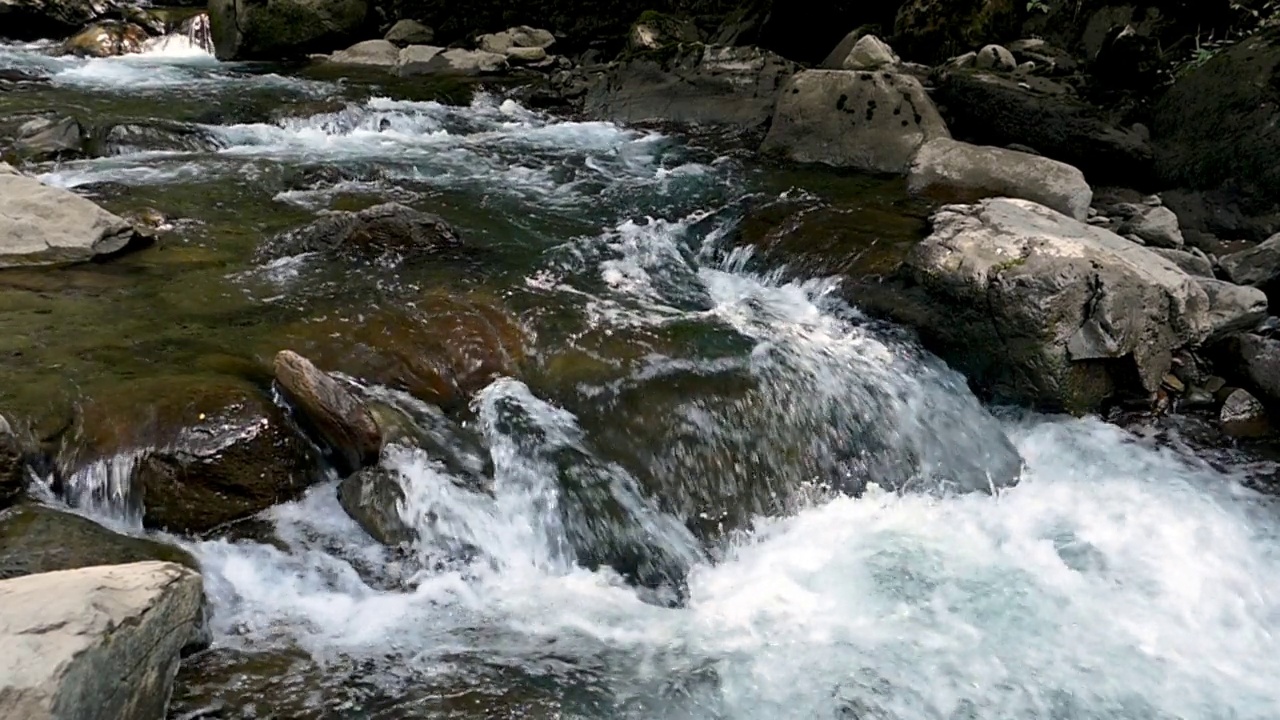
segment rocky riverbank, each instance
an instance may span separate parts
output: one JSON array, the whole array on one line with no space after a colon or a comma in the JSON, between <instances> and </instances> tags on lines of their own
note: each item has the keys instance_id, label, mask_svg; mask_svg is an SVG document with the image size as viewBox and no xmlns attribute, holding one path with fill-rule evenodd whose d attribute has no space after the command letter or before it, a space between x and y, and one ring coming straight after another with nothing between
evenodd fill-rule
<instances>
[{"instance_id":1,"label":"rocky riverbank","mask_svg":"<svg viewBox=\"0 0 1280 720\"><path fill-rule=\"evenodd\" d=\"M736 146L773 170L865 177L898 189L904 210L884 212L884 223L910 225L910 242L840 248L841 237L861 232L802 195L745 199L730 240L775 266L843 280L839 292L858 309L904 329L960 373L981 400L1022 409L1149 419L1175 414L1206 420L1209 447L1273 444L1280 410L1280 209L1275 204L1273 73L1280 47L1268 6L1210 2L1161 8L1101 3L948 3L920 0L878 5L685 2L654 8L477 3L464 17L439 3L344 0L256 3L214 0L207 11L168 14L115 5L0 0L0 31L58 40L57 54L93 57L138 54L176 35L229 61L276 61L317 77L499 88L509 115L531 106L567 117L699 133L731 132ZM687 571L706 557L698 542L746 524L747 510L726 509L714 532L696 515L704 498L673 493L683 524L646 506L629 471L652 484L672 481L599 459L592 443L513 400L485 406L477 397L503 377L549 390L590 380L599 358L537 351L528 316L478 282L491 252L443 218L394 200L328 208L313 221L252 228L255 266L278 268L305 256L343 273L393 277L414 267L447 268L450 279L379 306L330 309L275 323L268 341L231 359L203 350L218 371L133 376L46 416L0 408L0 633L27 639L47 623L63 623L65 634L45 637L0 684L0 716L56 717L61 708L110 704L118 717L160 717L182 655L206 643L198 562L142 530L203 539L255 535L254 517L330 481L349 518L413 570L422 570L400 456L421 451L480 498L497 498L494 465L504 457L477 438L476 424L526 434L516 443L561 483L565 551L584 567L615 572L662 604L680 605ZM146 118L117 123L62 109L1 118L0 187L0 270L30 271L51 287L76 266L106 267L163 246L171 207L118 215L103 207L114 188L98 188L95 199L34 176L52 164L124 154L218 152L227 143L203 122ZM991 492L1017 485L1026 464L1012 442L981 442L975 461L940 488ZM910 488L928 459L922 447L890 448L850 473L845 458L818 471L873 475L884 488ZM130 536L50 505L108 501L136 521ZM431 561L445 567L484 554L474 539L449 536ZM75 617L74 607L33 601L48 594L102 599L103 617ZM329 167L289 181L309 191L353 183ZM0 95L50 83L39 73L0 71ZM879 452L893 440L857 425L858 440ZM744 382L727 373L707 381L733 398ZM742 491L764 507L795 488ZM720 338L673 333L656 350ZM112 476L115 486L84 489L86 469ZM637 281L633 268L614 267L611 282ZM143 674L115 678L115 666L145 667ZM352 122L338 104L331 124ZM400 131L384 119L368 132Z\"/></svg>"}]
</instances>

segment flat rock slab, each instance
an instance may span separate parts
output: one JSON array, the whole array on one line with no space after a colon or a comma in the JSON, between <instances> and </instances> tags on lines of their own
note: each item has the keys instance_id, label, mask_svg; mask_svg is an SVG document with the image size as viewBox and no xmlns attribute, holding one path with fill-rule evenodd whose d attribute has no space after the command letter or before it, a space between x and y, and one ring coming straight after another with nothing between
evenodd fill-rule
<instances>
[{"instance_id":1,"label":"flat rock slab","mask_svg":"<svg viewBox=\"0 0 1280 720\"><path fill-rule=\"evenodd\" d=\"M36 179L0 170L0 267L60 264L82 262L123 251L141 237L128 222L75 193L46 185Z\"/></svg>"},{"instance_id":2,"label":"flat rock slab","mask_svg":"<svg viewBox=\"0 0 1280 720\"><path fill-rule=\"evenodd\" d=\"M89 720L96 717L117 720L153 720L164 715L183 648L206 641L201 575L177 564L150 561L126 565L98 566L40 574L0 581L0 697L0 718L31 720Z\"/></svg>"}]
</instances>

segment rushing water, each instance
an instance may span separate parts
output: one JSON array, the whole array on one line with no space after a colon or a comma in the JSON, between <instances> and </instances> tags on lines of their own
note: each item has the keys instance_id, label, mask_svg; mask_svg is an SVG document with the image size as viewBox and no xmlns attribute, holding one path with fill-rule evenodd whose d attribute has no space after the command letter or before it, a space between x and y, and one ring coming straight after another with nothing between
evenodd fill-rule
<instances>
[{"instance_id":1,"label":"rushing water","mask_svg":"<svg viewBox=\"0 0 1280 720\"><path fill-rule=\"evenodd\" d=\"M1239 484L1244 468L1212 466L1097 421L989 413L959 378L896 330L877 326L841 299L838 280L775 270L733 239L753 204L832 190L819 175L794 187L779 171L691 146L669 135L545 117L490 94L458 107L227 66L197 56L53 61L27 46L0 51L0 67L37 68L51 77L49 94L75 90L87 105L140 93L189 104L269 88L297 102L336 95L332 105L270 119L198 123L207 142L199 148L135 151L39 168L46 182L85 189L115 182L155 204L179 203L198 225L180 244L214 244L219 263L179 267L192 301L167 312L220 302L228 313L282 312L236 330L247 347L268 347L276 326L313 305L342 309L440 277L334 271L308 256L260 267L234 230L253 211L255 228L286 227L349 196L401 200L440 212L492 253L484 279L523 313L539 358L526 377L500 379L478 393L454 433L463 467L492 467L482 491L466 472L422 451L391 445L382 461L405 479L401 515L420 535L408 554L376 546L339 508L331 481L267 513L273 539L183 540L203 562L215 636L215 650L186 663L174 713L216 706L224 717L857 718L863 720L997 719L1256 720L1280 718L1280 541L1273 506ZM127 455L86 469L69 483L81 507L110 515L133 456ZM142 274L148 295L116 297L125 308L164 293L166 280ZM630 557L639 585L599 563L610 554ZM243 217L192 202L192 193L239 203ZM429 415L410 398L372 387L369 392Z\"/></svg>"}]
</instances>

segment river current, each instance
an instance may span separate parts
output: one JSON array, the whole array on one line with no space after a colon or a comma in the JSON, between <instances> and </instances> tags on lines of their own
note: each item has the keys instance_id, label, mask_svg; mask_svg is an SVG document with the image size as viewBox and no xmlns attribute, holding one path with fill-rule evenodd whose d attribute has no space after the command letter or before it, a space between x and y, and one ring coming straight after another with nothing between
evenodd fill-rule
<instances>
[{"instance_id":1,"label":"river current","mask_svg":"<svg viewBox=\"0 0 1280 720\"><path fill-rule=\"evenodd\" d=\"M486 493L426 452L391 445L382 460L406 479L401 515L420 535L408 555L378 546L338 507L335 478L264 514L273 539L178 539L200 558L210 602L215 647L181 672L173 717L206 711L221 717L334 718L604 718L944 720L1273 720L1280 716L1280 525L1272 502L1244 486L1245 458L1210 463L1096 419L1048 417L982 406L958 375L918 348L907 333L872 322L842 298L839 280L781 268L739 241L753 206L798 198L834 204L861 186L759 165L749 157L667 133L544 116L490 90L458 105L271 68L225 65L176 44L137 57L90 61L48 58L38 45L0 47L0 66L46 74L47 83L0 95L0 117L67 101L124 119L180 120L200 130L196 146L118 147L107 157L38 166L44 182L183 210L175 244L212 261L137 275L146 297L121 293L122 308L186 292L166 313L189 313L198 327L207 303L263 319L236 331L247 345L270 339L273 321L314 305L359 314L363 302L439 279L382 268L338 273L313 256L256 265L235 227L286 228L350 196L406 202L442 215L491 254L483 281L521 312L539 356L579 358L492 383L477 394L458 429L458 454L484 455L493 468ZM587 570L581 538L632 544L681 576L637 587L610 569ZM75 478L83 511L135 532L119 501L123 457L86 466ZM237 98L263 96L291 109L283 114L235 109ZM431 413L406 395L369 388L415 412ZM1016 486L989 492L1008 471L1021 474ZM848 217L875 235L875 212Z\"/></svg>"}]
</instances>

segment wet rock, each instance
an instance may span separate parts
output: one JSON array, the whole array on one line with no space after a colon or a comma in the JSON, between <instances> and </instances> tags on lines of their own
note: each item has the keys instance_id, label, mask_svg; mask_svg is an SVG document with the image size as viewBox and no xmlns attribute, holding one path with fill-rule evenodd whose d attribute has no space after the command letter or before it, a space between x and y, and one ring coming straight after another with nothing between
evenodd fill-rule
<instances>
[{"instance_id":1,"label":"wet rock","mask_svg":"<svg viewBox=\"0 0 1280 720\"><path fill-rule=\"evenodd\" d=\"M1011 72L1017 68L1017 62L1012 53L1007 49L999 45L992 44L984 47L976 54L973 65L980 70Z\"/></svg>"},{"instance_id":2,"label":"wet rock","mask_svg":"<svg viewBox=\"0 0 1280 720\"><path fill-rule=\"evenodd\" d=\"M435 33L433 29L415 20L409 19L403 19L398 21L389 29L384 38L398 47L403 47L411 45L429 45L434 41Z\"/></svg>"},{"instance_id":3,"label":"wet rock","mask_svg":"<svg viewBox=\"0 0 1280 720\"><path fill-rule=\"evenodd\" d=\"M223 146L207 129L195 124L155 119L144 122L123 123L111 126L101 137L99 144L102 155L110 155L139 152L168 151L189 152L212 152Z\"/></svg>"},{"instance_id":4,"label":"wet rock","mask_svg":"<svg viewBox=\"0 0 1280 720\"><path fill-rule=\"evenodd\" d=\"M23 124L18 130L17 139L7 154L18 160L36 162L83 157L87 154L88 133L75 117L62 117L60 118L39 118Z\"/></svg>"},{"instance_id":5,"label":"wet rock","mask_svg":"<svg viewBox=\"0 0 1280 720\"><path fill-rule=\"evenodd\" d=\"M7 267L75 263L104 258L145 244L145 238L123 219L70 191L45 185L35 179L13 174L0 173L0 268Z\"/></svg>"},{"instance_id":6,"label":"wet rock","mask_svg":"<svg viewBox=\"0 0 1280 720\"><path fill-rule=\"evenodd\" d=\"M3 415L0 415L0 510L9 507L23 496L28 481L27 474L27 466L23 444Z\"/></svg>"},{"instance_id":7,"label":"wet rock","mask_svg":"<svg viewBox=\"0 0 1280 720\"><path fill-rule=\"evenodd\" d=\"M303 58L310 53L322 53L349 46L364 34L369 11L367 0L269 0L265 2L250 0L210 0L208 8L211 35L217 57L221 60L269 60Z\"/></svg>"},{"instance_id":8,"label":"wet rock","mask_svg":"<svg viewBox=\"0 0 1280 720\"><path fill-rule=\"evenodd\" d=\"M330 55L328 60L329 64L368 66L390 68L395 67L398 63L400 51L396 45L387 40L368 40L354 44L345 50L341 50Z\"/></svg>"},{"instance_id":9,"label":"wet rock","mask_svg":"<svg viewBox=\"0 0 1280 720\"><path fill-rule=\"evenodd\" d=\"M1265 408L1261 402L1245 390L1237 388L1228 396L1219 412L1219 421L1225 432L1235 437L1260 437L1269 434L1268 421Z\"/></svg>"},{"instance_id":10,"label":"wet rock","mask_svg":"<svg viewBox=\"0 0 1280 720\"><path fill-rule=\"evenodd\" d=\"M1270 402L1280 401L1280 340L1249 334L1244 334L1231 339L1229 352L1239 365L1239 369L1255 388Z\"/></svg>"},{"instance_id":11,"label":"wet rock","mask_svg":"<svg viewBox=\"0 0 1280 720\"><path fill-rule=\"evenodd\" d=\"M424 75L469 76L501 72L507 68L506 55L461 49L447 49L430 46L410 45L400 51L395 71L399 76L406 77Z\"/></svg>"},{"instance_id":12,"label":"wet rock","mask_svg":"<svg viewBox=\"0 0 1280 720\"><path fill-rule=\"evenodd\" d=\"M747 130L758 129L767 122L775 104L780 86L796 70L794 64L775 54L752 47L724 47L688 45L668 54L638 55L615 65L594 80L584 97L584 111L591 116L626 123L653 121L737 126Z\"/></svg>"},{"instance_id":13,"label":"wet rock","mask_svg":"<svg viewBox=\"0 0 1280 720\"><path fill-rule=\"evenodd\" d=\"M1150 250L1174 263L1184 271L1191 275L1201 277L1210 278L1214 277L1212 262L1200 251L1194 248L1190 251L1157 247L1151 247Z\"/></svg>"},{"instance_id":14,"label":"wet rock","mask_svg":"<svg viewBox=\"0 0 1280 720\"><path fill-rule=\"evenodd\" d=\"M934 216L932 235L913 249L903 265L898 293L868 297L869 308L919 330L925 344L966 375L975 386L998 399L1076 413L1095 411L1115 391L1155 392L1171 367L1173 351L1201 343L1211 331L1209 298L1199 284L1167 260L1108 231L1087 225L1025 200L992 198L973 205L948 206Z\"/></svg>"},{"instance_id":15,"label":"wet rock","mask_svg":"<svg viewBox=\"0 0 1280 720\"><path fill-rule=\"evenodd\" d=\"M796 162L819 163L874 172L901 174L907 171L911 161L923 144L933 139L950 137L945 124L918 80L908 75L883 72L811 70L796 74L782 89L772 124L761 148L763 152L779 154Z\"/></svg>"},{"instance_id":16,"label":"wet rock","mask_svg":"<svg viewBox=\"0 0 1280 720\"><path fill-rule=\"evenodd\" d=\"M899 59L890 46L874 35L864 35L856 41L847 54L834 69L841 70L875 70L899 64Z\"/></svg>"},{"instance_id":17,"label":"wet rock","mask_svg":"<svg viewBox=\"0 0 1280 720\"><path fill-rule=\"evenodd\" d=\"M517 26L502 32L480 35L477 39L478 48L486 52L497 54L505 54L513 48L539 48L544 50L555 44L555 37L549 31L525 26Z\"/></svg>"},{"instance_id":18,"label":"wet rock","mask_svg":"<svg viewBox=\"0 0 1280 720\"><path fill-rule=\"evenodd\" d=\"M925 195L943 202L970 202L991 197L1015 197L1039 203L1079 220L1086 220L1093 194L1082 173L1076 168L1054 160L1000 148L976 146L946 138L937 138L924 143L908 171L908 188L910 192Z\"/></svg>"},{"instance_id":19,"label":"wet rock","mask_svg":"<svg viewBox=\"0 0 1280 720\"><path fill-rule=\"evenodd\" d=\"M1212 342L1232 334L1255 328L1267 315L1268 303L1266 295L1257 288L1242 286L1211 278L1195 277L1196 282L1204 289L1209 300L1209 311L1208 318L1211 330L1205 342Z\"/></svg>"},{"instance_id":20,"label":"wet rock","mask_svg":"<svg viewBox=\"0 0 1280 720\"><path fill-rule=\"evenodd\" d=\"M63 54L99 58L141 53L150 35L144 27L130 22L106 21L91 26L65 41L60 49Z\"/></svg>"},{"instance_id":21,"label":"wet rock","mask_svg":"<svg viewBox=\"0 0 1280 720\"><path fill-rule=\"evenodd\" d=\"M123 3L117 3L110 0L0 0L0 37L25 41L30 41L69 36L90 23L111 13L122 9Z\"/></svg>"},{"instance_id":22,"label":"wet rock","mask_svg":"<svg viewBox=\"0 0 1280 720\"><path fill-rule=\"evenodd\" d=\"M306 359L291 351L277 353L274 363L275 377L289 402L295 407L302 419L334 452L342 468L350 473L378 462L383 443L382 432L369 408L347 388Z\"/></svg>"},{"instance_id":23,"label":"wet rock","mask_svg":"<svg viewBox=\"0 0 1280 720\"><path fill-rule=\"evenodd\" d=\"M1134 234L1146 244L1155 247L1178 249L1183 247L1185 242L1179 226L1178 218L1172 210L1162 206L1142 209L1121 226L1120 234Z\"/></svg>"},{"instance_id":24,"label":"wet rock","mask_svg":"<svg viewBox=\"0 0 1280 720\"><path fill-rule=\"evenodd\" d=\"M201 575L186 567L170 563L144 562L125 565L74 569L0 581L0 642L7 650L0 659L0 716L15 718L113 718L121 720L147 720L164 716L183 650L208 643Z\"/></svg>"},{"instance_id":25,"label":"wet rock","mask_svg":"<svg viewBox=\"0 0 1280 720\"><path fill-rule=\"evenodd\" d=\"M935 94L954 137L985 145L1004 146L1016 143L1030 146L1041 154L1079 168L1092 183L1140 186L1150 179L1153 153L1149 143L1141 135L1119 129L1098 109L1071 96L1064 87L1044 78L1013 79L992 73L966 70L952 70L942 74Z\"/></svg>"},{"instance_id":26,"label":"wet rock","mask_svg":"<svg viewBox=\"0 0 1280 720\"><path fill-rule=\"evenodd\" d=\"M259 252L260 259L273 259L307 253L321 253L327 256L346 259L370 259L393 253L402 258L429 256L460 247L462 242L455 230L439 217L392 201L356 212L336 211L326 213L309 225L280 235L268 241Z\"/></svg>"},{"instance_id":27,"label":"wet rock","mask_svg":"<svg viewBox=\"0 0 1280 720\"><path fill-rule=\"evenodd\" d=\"M22 504L0 512L0 580L29 575L86 567L152 561L170 562L198 570L199 566L194 557L181 548L151 539L119 534L85 517L34 504Z\"/></svg>"},{"instance_id":28,"label":"wet rock","mask_svg":"<svg viewBox=\"0 0 1280 720\"><path fill-rule=\"evenodd\" d=\"M628 34L627 45L633 51L649 51L684 43L698 43L701 39L696 24L690 19L653 11L647 11L632 25Z\"/></svg>"},{"instance_id":29,"label":"wet rock","mask_svg":"<svg viewBox=\"0 0 1280 720\"><path fill-rule=\"evenodd\" d=\"M405 501L400 475L395 471L378 466L363 469L347 477L338 487L339 501L344 510L373 538L384 545L393 546L412 543L417 537L417 533L401 519L398 507Z\"/></svg>"},{"instance_id":30,"label":"wet rock","mask_svg":"<svg viewBox=\"0 0 1280 720\"><path fill-rule=\"evenodd\" d=\"M1260 287L1272 290L1280 279L1280 233L1251 248L1219 258L1218 264L1227 278L1238 284Z\"/></svg>"}]
</instances>

